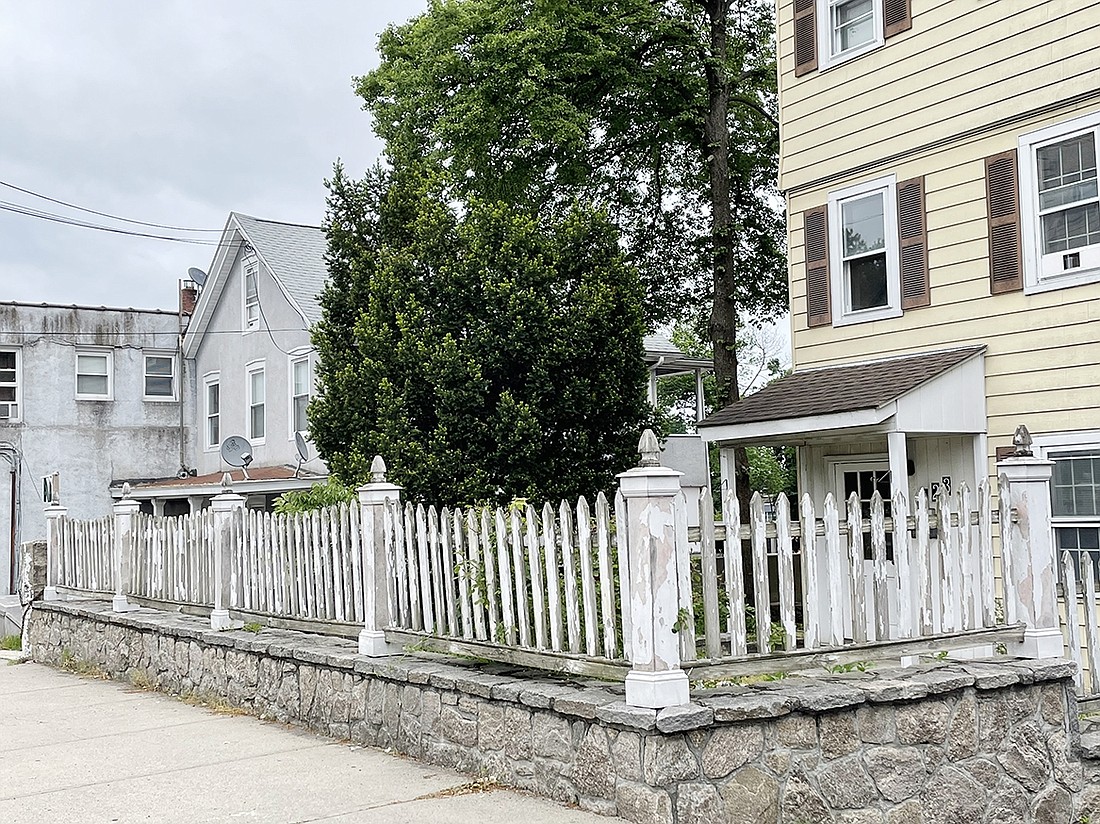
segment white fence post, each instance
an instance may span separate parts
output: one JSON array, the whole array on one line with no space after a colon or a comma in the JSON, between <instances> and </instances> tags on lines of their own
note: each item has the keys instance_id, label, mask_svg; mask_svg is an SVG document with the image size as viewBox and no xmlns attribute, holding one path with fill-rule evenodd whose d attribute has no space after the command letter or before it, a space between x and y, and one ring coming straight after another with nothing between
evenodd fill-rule
<instances>
[{"instance_id":1,"label":"white fence post","mask_svg":"<svg viewBox=\"0 0 1100 824\"><path fill-rule=\"evenodd\" d=\"M1014 455L999 462L1000 495L1007 500L1008 523L1001 522L1002 553L1006 559L1006 598L1014 601L1016 617L1026 624L1024 639L1012 653L1031 658L1061 657L1064 653L1064 641L1059 625L1057 590L1058 572L1051 525L1050 481L1054 462L1035 458L1030 451L1031 439L1025 427L1020 426L1014 439L1017 449Z\"/></svg>"},{"instance_id":2,"label":"white fence post","mask_svg":"<svg viewBox=\"0 0 1100 824\"><path fill-rule=\"evenodd\" d=\"M629 705L657 709L689 703L689 685L686 673L681 669L678 630L680 616L679 567L689 563L688 545L677 540L677 518L686 516L676 511L676 499L681 494L680 478L682 473L659 466L659 443L652 431L647 429L639 442L640 466L619 475L620 488L626 504L626 536L629 602L623 609L630 614L630 630L625 639L632 667L626 678L626 701Z\"/></svg>"},{"instance_id":3,"label":"white fence post","mask_svg":"<svg viewBox=\"0 0 1100 824\"><path fill-rule=\"evenodd\" d=\"M214 607L210 615L211 628L215 630L230 629L233 625L229 612L231 586L232 546L234 513L244 508L245 498L233 492L230 486L230 477L227 472L222 479L223 492L213 498L211 504L214 520L214 580L213 585Z\"/></svg>"},{"instance_id":4,"label":"white fence post","mask_svg":"<svg viewBox=\"0 0 1100 824\"><path fill-rule=\"evenodd\" d=\"M126 612L137 608L128 603L127 597L129 593L131 573L131 550L134 516L140 511L140 504L130 497L131 490L129 483L123 483L122 498L113 505L115 524L114 537L112 549L112 566L115 583L115 592L112 602L113 612Z\"/></svg>"},{"instance_id":5,"label":"white fence post","mask_svg":"<svg viewBox=\"0 0 1100 824\"><path fill-rule=\"evenodd\" d=\"M360 508L360 526L362 534L362 561L364 612L364 629L359 633L359 654L376 657L401 653L400 647L387 641L383 630L393 623L389 593L389 578L391 573L386 545L385 511L388 504L397 512L400 502L401 487L386 481L386 466L381 456L375 456L371 466L371 482L358 488ZM444 524L444 530L450 525Z\"/></svg>"},{"instance_id":6,"label":"white fence post","mask_svg":"<svg viewBox=\"0 0 1100 824\"><path fill-rule=\"evenodd\" d=\"M57 587L60 570L60 560L63 549L61 523L62 519L67 513L67 508L60 505L55 498L49 502L45 508L47 549L46 584L43 595L44 600L59 600L61 596L57 591Z\"/></svg>"}]
</instances>

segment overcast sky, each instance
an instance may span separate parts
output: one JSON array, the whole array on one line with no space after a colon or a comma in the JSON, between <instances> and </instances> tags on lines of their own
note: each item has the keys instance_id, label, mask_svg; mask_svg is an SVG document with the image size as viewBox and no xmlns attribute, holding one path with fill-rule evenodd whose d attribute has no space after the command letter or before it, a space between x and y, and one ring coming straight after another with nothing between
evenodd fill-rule
<instances>
[{"instance_id":1,"label":"overcast sky","mask_svg":"<svg viewBox=\"0 0 1100 824\"><path fill-rule=\"evenodd\" d=\"M389 23L402 22L425 9L427 0L217 0L97 0L7 0L0 16L0 182L90 209L152 223L221 230L231 209L264 218L317 225L324 215L324 181L337 157L357 176L378 157L380 146L352 88L352 78L377 66L376 37ZM214 240L219 235L174 232L122 223L65 208L0 184L0 300L175 309L177 283L191 265L207 270L213 255L211 246L169 242L75 227L10 212L11 203L124 230Z\"/></svg>"}]
</instances>

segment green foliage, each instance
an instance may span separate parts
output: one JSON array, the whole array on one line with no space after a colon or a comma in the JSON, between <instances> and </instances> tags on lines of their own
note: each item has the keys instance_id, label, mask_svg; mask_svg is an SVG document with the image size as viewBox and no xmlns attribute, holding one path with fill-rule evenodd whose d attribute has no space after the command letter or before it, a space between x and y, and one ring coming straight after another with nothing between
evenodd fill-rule
<instances>
[{"instance_id":1,"label":"green foliage","mask_svg":"<svg viewBox=\"0 0 1100 824\"><path fill-rule=\"evenodd\" d=\"M256 634L262 631L263 625L258 622L247 622L242 625L241 629L244 631Z\"/></svg>"},{"instance_id":2,"label":"green foliage","mask_svg":"<svg viewBox=\"0 0 1100 824\"><path fill-rule=\"evenodd\" d=\"M356 500L356 493L354 489L343 484L334 476L330 476L322 483L316 483L304 490L291 490L279 496L274 505L275 513L299 513Z\"/></svg>"},{"instance_id":3,"label":"green foliage","mask_svg":"<svg viewBox=\"0 0 1100 824\"><path fill-rule=\"evenodd\" d=\"M445 504L571 497L609 488L615 473L633 465L638 434L653 419L644 395L646 373L642 358L641 289L636 271L624 262L616 229L601 212L575 204L560 215L525 212L501 202L472 201L458 211L447 201L439 177L411 164L390 171L376 170L358 183L347 180L339 166L331 183L326 227L332 278L321 298L323 317L314 330L320 391L309 410L311 434L320 454L338 477L365 481L373 454L384 455L391 480L403 486L409 499Z\"/></svg>"},{"instance_id":4,"label":"green foliage","mask_svg":"<svg viewBox=\"0 0 1100 824\"><path fill-rule=\"evenodd\" d=\"M855 672L865 673L874 668L874 662L870 661L853 661L855 662L843 663L825 667L827 671L833 674L841 674Z\"/></svg>"},{"instance_id":5,"label":"green foliage","mask_svg":"<svg viewBox=\"0 0 1100 824\"><path fill-rule=\"evenodd\" d=\"M774 8L763 0L674 1L612 0L596 4L583 0L432 0L423 15L383 33L379 41L380 65L356 83L393 166L418 165L437 174L447 201L468 205L476 201L505 203L521 211L563 216L579 201L605 210L622 239L627 260L641 272L648 322L707 314L712 294L718 298L707 336L722 347L733 346L738 311L770 316L786 310L785 231L776 182L778 142L775 83ZM730 381L725 359L718 364L720 385Z\"/></svg>"},{"instance_id":6,"label":"green foliage","mask_svg":"<svg viewBox=\"0 0 1100 824\"><path fill-rule=\"evenodd\" d=\"M11 651L18 651L22 649L21 640L20 636L16 635L0 638L0 650Z\"/></svg>"}]
</instances>

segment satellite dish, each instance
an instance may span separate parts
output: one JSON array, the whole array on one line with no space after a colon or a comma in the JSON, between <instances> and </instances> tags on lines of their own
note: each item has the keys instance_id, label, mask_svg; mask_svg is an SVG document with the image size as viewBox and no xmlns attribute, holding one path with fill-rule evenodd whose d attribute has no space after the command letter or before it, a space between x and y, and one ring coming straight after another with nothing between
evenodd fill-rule
<instances>
[{"instance_id":1,"label":"satellite dish","mask_svg":"<svg viewBox=\"0 0 1100 824\"><path fill-rule=\"evenodd\" d=\"M301 432L297 431L295 433L295 442L299 457L298 465L295 471L295 478L298 477L302 463L308 460L308 450L306 441Z\"/></svg>"},{"instance_id":2,"label":"satellite dish","mask_svg":"<svg viewBox=\"0 0 1100 824\"><path fill-rule=\"evenodd\" d=\"M222 443L220 451L222 459L231 466L242 468L246 479L248 480L247 467L253 460L251 446L248 440L240 436L228 436Z\"/></svg>"},{"instance_id":3,"label":"satellite dish","mask_svg":"<svg viewBox=\"0 0 1100 824\"><path fill-rule=\"evenodd\" d=\"M191 266L188 270L188 276L200 289L204 284L207 278L207 274L200 269Z\"/></svg>"}]
</instances>

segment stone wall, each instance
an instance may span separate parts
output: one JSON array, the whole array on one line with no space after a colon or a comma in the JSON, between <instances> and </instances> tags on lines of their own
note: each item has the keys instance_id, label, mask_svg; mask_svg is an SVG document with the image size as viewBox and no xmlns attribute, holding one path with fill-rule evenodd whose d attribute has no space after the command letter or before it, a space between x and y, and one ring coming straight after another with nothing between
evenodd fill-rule
<instances>
[{"instance_id":1,"label":"stone wall","mask_svg":"<svg viewBox=\"0 0 1100 824\"><path fill-rule=\"evenodd\" d=\"M102 602L38 603L28 627L32 657L40 662L95 665L114 678L150 685L171 694L193 693L223 700L260 717L302 726L329 736L393 750L634 822L814 824L941 824L971 822L1100 823L1100 765L1080 755L1071 663L1060 661L935 662L914 669L787 678L757 685L694 692L692 704L658 712L627 707L621 685L580 678L561 679L497 665L416 653L377 660L358 656L353 641L278 630L211 632L202 619L145 610L117 616Z\"/></svg>"}]
</instances>

